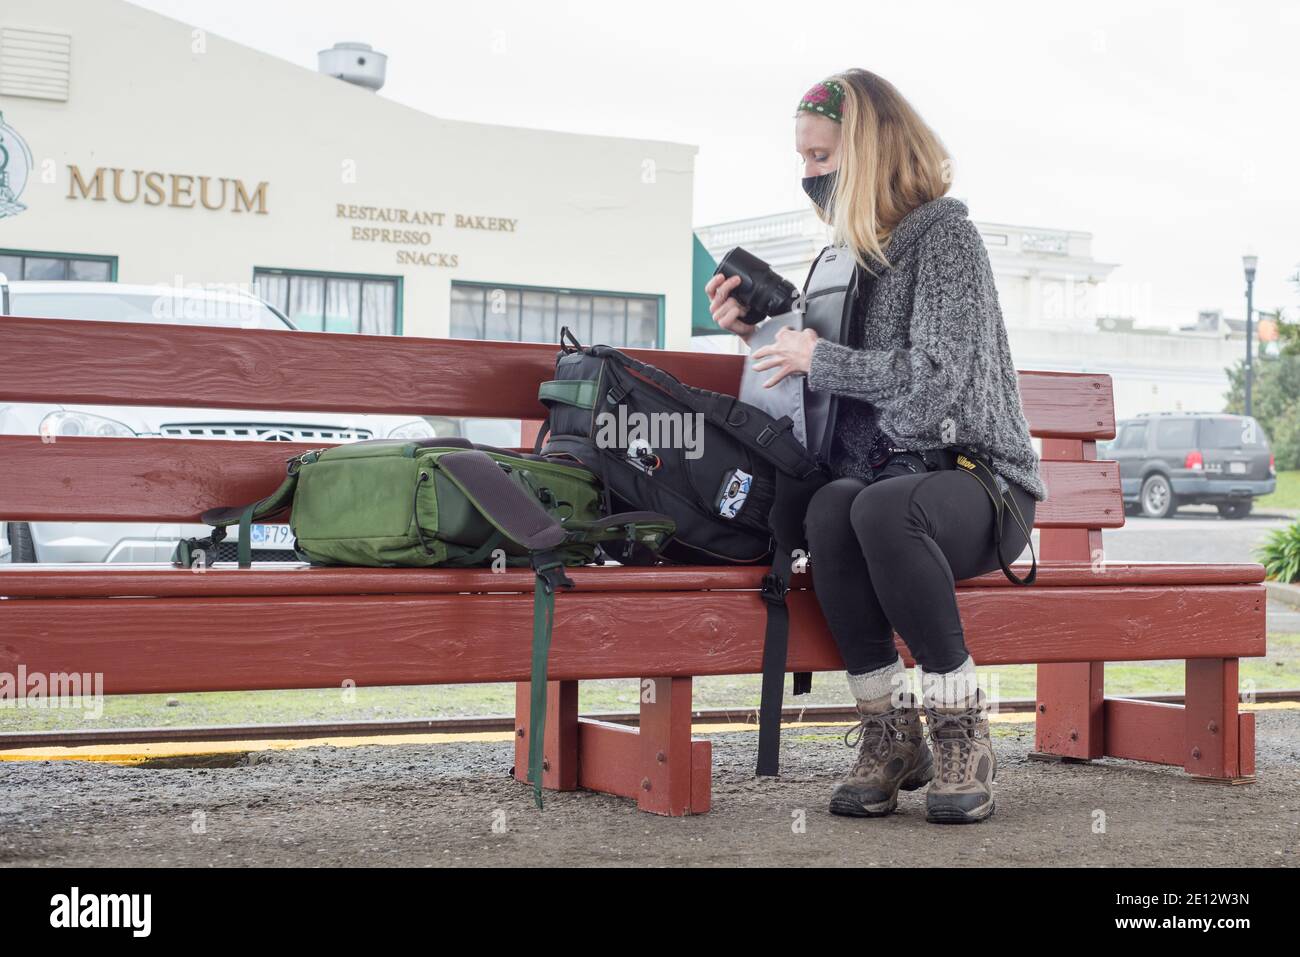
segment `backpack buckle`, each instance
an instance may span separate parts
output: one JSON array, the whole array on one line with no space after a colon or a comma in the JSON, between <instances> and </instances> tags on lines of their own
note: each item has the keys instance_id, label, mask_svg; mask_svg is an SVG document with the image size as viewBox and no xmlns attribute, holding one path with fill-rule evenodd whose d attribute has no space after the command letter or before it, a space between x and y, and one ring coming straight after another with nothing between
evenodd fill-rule
<instances>
[{"instance_id":1,"label":"backpack buckle","mask_svg":"<svg viewBox=\"0 0 1300 957\"><path fill-rule=\"evenodd\" d=\"M571 589L575 587L575 583L567 576L564 570L564 563L552 551L540 554L535 554L530 561L538 579L538 583L546 593L553 593L560 589Z\"/></svg>"},{"instance_id":2,"label":"backpack buckle","mask_svg":"<svg viewBox=\"0 0 1300 957\"><path fill-rule=\"evenodd\" d=\"M781 605L785 603L789 588L788 583L780 576L773 573L769 573L762 578L760 595L766 603Z\"/></svg>"},{"instance_id":3,"label":"backpack buckle","mask_svg":"<svg viewBox=\"0 0 1300 957\"><path fill-rule=\"evenodd\" d=\"M760 447L766 448L783 433L793 428L793 420L788 416L783 416L772 424L764 427L755 440Z\"/></svg>"}]
</instances>

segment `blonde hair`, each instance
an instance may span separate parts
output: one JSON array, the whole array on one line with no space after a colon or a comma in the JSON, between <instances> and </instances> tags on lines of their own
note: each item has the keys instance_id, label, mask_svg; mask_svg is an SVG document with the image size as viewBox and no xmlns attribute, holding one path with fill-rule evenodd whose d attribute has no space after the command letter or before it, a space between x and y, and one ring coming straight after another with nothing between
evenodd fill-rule
<instances>
[{"instance_id":1,"label":"blonde hair","mask_svg":"<svg viewBox=\"0 0 1300 957\"><path fill-rule=\"evenodd\" d=\"M908 212L947 193L951 183L951 159L942 142L892 84L875 74L861 69L851 69L827 78L838 82L844 90L840 158L830 211L816 207L819 217L832 226L834 244L848 246L861 266L874 273L877 267L890 265L885 252L892 231Z\"/></svg>"}]
</instances>

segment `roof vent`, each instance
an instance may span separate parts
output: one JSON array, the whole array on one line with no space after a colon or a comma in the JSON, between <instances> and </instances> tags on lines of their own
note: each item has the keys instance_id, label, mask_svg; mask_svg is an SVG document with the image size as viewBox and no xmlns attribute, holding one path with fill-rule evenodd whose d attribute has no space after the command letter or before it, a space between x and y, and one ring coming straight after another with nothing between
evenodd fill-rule
<instances>
[{"instance_id":1,"label":"roof vent","mask_svg":"<svg viewBox=\"0 0 1300 957\"><path fill-rule=\"evenodd\" d=\"M318 71L372 91L378 91L385 83L387 55L374 51L370 45L356 42L341 42L335 44L332 48L318 52Z\"/></svg>"}]
</instances>

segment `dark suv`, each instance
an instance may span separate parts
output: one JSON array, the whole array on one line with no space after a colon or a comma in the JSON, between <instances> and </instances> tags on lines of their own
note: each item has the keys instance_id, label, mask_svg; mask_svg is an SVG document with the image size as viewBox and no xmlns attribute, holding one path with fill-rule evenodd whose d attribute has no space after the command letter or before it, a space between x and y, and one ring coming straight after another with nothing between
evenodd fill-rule
<instances>
[{"instance_id":1,"label":"dark suv","mask_svg":"<svg viewBox=\"0 0 1300 957\"><path fill-rule=\"evenodd\" d=\"M1267 435L1253 417L1221 413L1162 412L1145 414L1118 422L1116 438L1098 449L1098 457L1118 461L1126 511L1138 512L1149 517L1171 517L1181 504L1214 504L1225 519L1241 519L1250 512L1254 497L1274 492L1277 478Z\"/></svg>"}]
</instances>

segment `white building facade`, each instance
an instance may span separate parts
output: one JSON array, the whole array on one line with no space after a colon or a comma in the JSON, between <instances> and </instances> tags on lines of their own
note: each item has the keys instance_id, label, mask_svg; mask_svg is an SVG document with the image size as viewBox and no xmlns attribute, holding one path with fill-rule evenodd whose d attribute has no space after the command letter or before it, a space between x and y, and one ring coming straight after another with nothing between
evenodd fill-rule
<instances>
[{"instance_id":1,"label":"white building facade","mask_svg":"<svg viewBox=\"0 0 1300 957\"><path fill-rule=\"evenodd\" d=\"M0 271L15 279L111 279L132 283L251 287L305 329L339 332L555 341L560 325L573 326L584 339L627 345L689 348L692 287L691 214L695 146L446 121L396 103L370 88L266 55L118 0L6 0L0 7L0 115ZM355 46L329 57L373 74L383 57Z\"/></svg>"}]
</instances>

